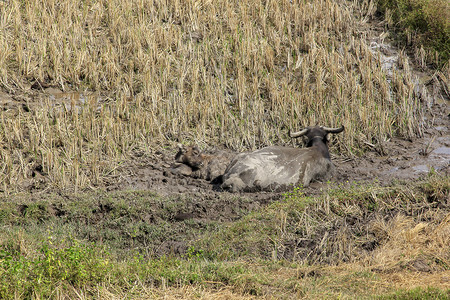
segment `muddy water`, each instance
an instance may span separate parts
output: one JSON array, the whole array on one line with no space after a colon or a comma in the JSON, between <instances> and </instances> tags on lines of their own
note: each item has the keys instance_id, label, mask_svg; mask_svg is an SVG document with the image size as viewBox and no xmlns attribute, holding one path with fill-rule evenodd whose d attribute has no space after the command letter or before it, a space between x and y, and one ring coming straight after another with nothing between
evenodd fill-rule
<instances>
[{"instance_id":1,"label":"muddy water","mask_svg":"<svg viewBox=\"0 0 450 300\"><path fill-rule=\"evenodd\" d=\"M398 69L398 63L399 55L391 45L383 43L376 39L373 39L370 44L370 48L373 54L380 57L381 67L387 72L388 78L389 83L390 79L393 75L394 70Z\"/></svg>"},{"instance_id":2,"label":"muddy water","mask_svg":"<svg viewBox=\"0 0 450 300\"><path fill-rule=\"evenodd\" d=\"M395 178L408 179L416 178L427 174L432 171L449 174L450 150L450 140L449 99L445 98L445 93L439 93L440 87L435 85L426 86L421 82L425 82L427 75L416 70L411 65L413 76L413 82L415 82L414 92L415 96L422 100L422 104L427 108L428 119L431 124L428 124L429 128L425 128L424 137L411 142L398 140L394 139L384 145L390 155L387 157L377 157L371 158L372 165L365 165L369 174L382 177L386 176ZM370 44L370 48L375 57L379 58L382 67L385 71L389 82L394 74L399 68L399 59L400 55L398 49L383 40L384 32L374 36L369 40Z\"/></svg>"},{"instance_id":3,"label":"muddy water","mask_svg":"<svg viewBox=\"0 0 450 300\"><path fill-rule=\"evenodd\" d=\"M47 98L53 107L57 109L64 109L67 111L71 111L72 109L79 110L83 107L87 105L95 107L98 111L101 107L101 101L99 97L96 93L72 92L63 92L57 89L49 88L44 91L48 94ZM44 98L45 101L45 95Z\"/></svg>"},{"instance_id":4,"label":"muddy water","mask_svg":"<svg viewBox=\"0 0 450 300\"><path fill-rule=\"evenodd\" d=\"M61 90L53 88L47 88L44 93L40 94L35 97L29 97L20 95L18 96L8 94L0 91L0 109L3 111L16 111L21 106L27 110L31 109L32 110L42 105L48 104L56 110L62 110L71 111L72 109L79 110L87 106L96 108L97 110L101 108L101 104L105 102L97 93L85 92L62 92Z\"/></svg>"},{"instance_id":5,"label":"muddy water","mask_svg":"<svg viewBox=\"0 0 450 300\"><path fill-rule=\"evenodd\" d=\"M83 93L75 92L65 92L55 91L51 93L50 94L49 99L53 102L59 102L65 104L70 104L73 102L77 104L75 105L82 105L86 103L88 95Z\"/></svg>"}]
</instances>

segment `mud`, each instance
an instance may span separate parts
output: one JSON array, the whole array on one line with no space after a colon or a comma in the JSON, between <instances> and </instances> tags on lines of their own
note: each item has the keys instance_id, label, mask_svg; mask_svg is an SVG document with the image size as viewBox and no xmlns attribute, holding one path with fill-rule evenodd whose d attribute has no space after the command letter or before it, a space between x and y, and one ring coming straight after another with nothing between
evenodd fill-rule
<instances>
[{"instance_id":1,"label":"mud","mask_svg":"<svg viewBox=\"0 0 450 300\"><path fill-rule=\"evenodd\" d=\"M440 117L435 118L433 126L424 130L424 137L413 140L404 140L396 138L386 142L382 146L383 155L380 155L381 150L368 151L363 157L357 158L345 158L339 157L334 160L337 170L336 181L371 181L375 180L383 184L388 184L395 180L413 180L418 179L432 172L444 174L449 174L450 150L450 143L449 120L445 114ZM442 111L443 105L439 105L436 110Z\"/></svg>"}]
</instances>

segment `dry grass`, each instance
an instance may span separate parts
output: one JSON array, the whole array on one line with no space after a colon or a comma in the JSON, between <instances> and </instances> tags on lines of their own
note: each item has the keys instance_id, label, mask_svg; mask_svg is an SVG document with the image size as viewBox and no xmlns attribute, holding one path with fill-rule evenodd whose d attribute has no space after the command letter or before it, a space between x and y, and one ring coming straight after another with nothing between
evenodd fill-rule
<instances>
[{"instance_id":1,"label":"dry grass","mask_svg":"<svg viewBox=\"0 0 450 300\"><path fill-rule=\"evenodd\" d=\"M405 267L416 271L429 272L433 271L429 264L448 269L449 258L448 253L450 242L450 214L448 214L439 224L432 224L425 222L414 222L412 218L398 215L393 219L388 222L380 220L372 224L373 228L372 230L376 231L386 239L386 243L384 244L368 257L368 263L374 268L380 271L386 272Z\"/></svg>"},{"instance_id":2,"label":"dry grass","mask_svg":"<svg viewBox=\"0 0 450 300\"><path fill-rule=\"evenodd\" d=\"M116 289L112 286L100 286L90 290L83 290L74 288L69 292L65 290L59 291L55 291L55 296L53 299L63 300L61 299L78 299L82 300L87 299L93 299L92 294L97 294L102 299L108 300L123 299L164 299L168 300L183 299L228 300L245 300L256 299L256 297L243 295L235 292L230 287L226 287L216 290L207 289L197 286L169 287L163 287L159 288L149 287L138 281L136 285L126 292L121 291Z\"/></svg>"},{"instance_id":3,"label":"dry grass","mask_svg":"<svg viewBox=\"0 0 450 300\"><path fill-rule=\"evenodd\" d=\"M381 67L380 58L372 53L362 30L368 17L375 11L371 1L317 1L164 1L27 1L9 0L0 4L0 86L24 106L13 107L0 112L0 185L5 192L18 182L25 182L38 173L47 175L45 183L58 188L84 188L98 186L116 174L118 165L135 152L149 153L166 145L172 146L175 141L221 144L240 150L276 143L288 143L287 130L315 124L331 126L346 125L345 134L337 138L334 150L349 155L358 154L367 145L380 143L392 136L412 137L421 134L421 109L413 90L414 82L409 67L397 71L391 76ZM59 108L51 98L29 88L34 83L33 87L56 86L64 91L95 92L83 105L74 100L66 109Z\"/></svg>"}]
</instances>

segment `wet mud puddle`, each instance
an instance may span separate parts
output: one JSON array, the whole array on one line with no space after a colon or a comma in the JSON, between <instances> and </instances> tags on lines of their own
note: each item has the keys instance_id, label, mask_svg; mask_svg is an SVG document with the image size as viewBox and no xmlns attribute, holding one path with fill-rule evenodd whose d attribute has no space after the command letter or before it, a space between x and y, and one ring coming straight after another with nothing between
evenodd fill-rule
<instances>
[{"instance_id":1,"label":"wet mud puddle","mask_svg":"<svg viewBox=\"0 0 450 300\"><path fill-rule=\"evenodd\" d=\"M450 101L437 80L429 80L432 76L413 70L414 82L414 96L421 100L424 111L424 121L423 136L410 141L402 139L393 138L382 145L386 153L383 157L375 152L369 152L363 157L355 158L350 161L335 161L339 173L336 179L340 181L351 180L366 180L370 181L375 179L387 183L395 179L409 180L419 178L432 172L450 175L450 112L449 107ZM387 75L386 78L389 82L399 69L399 60L401 55L397 49L384 41L385 33L378 31L369 40L370 48L375 58L378 58ZM407 58L409 66L413 67L412 62Z\"/></svg>"},{"instance_id":2,"label":"wet mud puddle","mask_svg":"<svg viewBox=\"0 0 450 300\"><path fill-rule=\"evenodd\" d=\"M49 95L43 100L47 99L55 109L62 109L68 111L74 110L79 111L85 107L89 107L97 110L101 110L101 100L99 96L95 93L71 92L63 92L57 89L49 88L44 91Z\"/></svg>"}]
</instances>

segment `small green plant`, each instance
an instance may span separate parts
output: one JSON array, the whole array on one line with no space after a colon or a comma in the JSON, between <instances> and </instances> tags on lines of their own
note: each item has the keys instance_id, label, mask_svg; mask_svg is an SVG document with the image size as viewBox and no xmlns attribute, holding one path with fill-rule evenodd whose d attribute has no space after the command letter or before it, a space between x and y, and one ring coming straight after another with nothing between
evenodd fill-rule
<instances>
[{"instance_id":1,"label":"small green plant","mask_svg":"<svg viewBox=\"0 0 450 300\"><path fill-rule=\"evenodd\" d=\"M43 242L36 253L25 255L19 252L13 252L3 249L0 252L0 275L2 279L0 282L0 299L14 298L13 295L31 293L30 296L35 292L44 297L50 296L51 291L58 285L63 284L79 287L100 282L105 278L108 272L109 259L104 257L109 255L90 245L85 245L74 239L64 242L64 246L57 246L51 238L49 238Z\"/></svg>"},{"instance_id":2,"label":"small green plant","mask_svg":"<svg viewBox=\"0 0 450 300\"><path fill-rule=\"evenodd\" d=\"M293 187L295 188L291 191L286 192L281 195L286 199L290 199L303 197L305 195L304 191L303 186L296 186L298 187Z\"/></svg>"},{"instance_id":3,"label":"small green plant","mask_svg":"<svg viewBox=\"0 0 450 300\"><path fill-rule=\"evenodd\" d=\"M185 257L190 260L198 260L204 258L204 254L203 250L199 249L198 251L194 246L190 246L187 250Z\"/></svg>"},{"instance_id":4,"label":"small green plant","mask_svg":"<svg viewBox=\"0 0 450 300\"><path fill-rule=\"evenodd\" d=\"M61 248L55 247L51 239L42 244L41 251L42 257L36 261L36 270L38 274L39 281L50 283L53 281L68 281L71 285L81 286L89 282L99 282L105 277L108 265L108 260L98 255L97 249L88 245L84 245L73 239L68 242L68 246Z\"/></svg>"}]
</instances>

